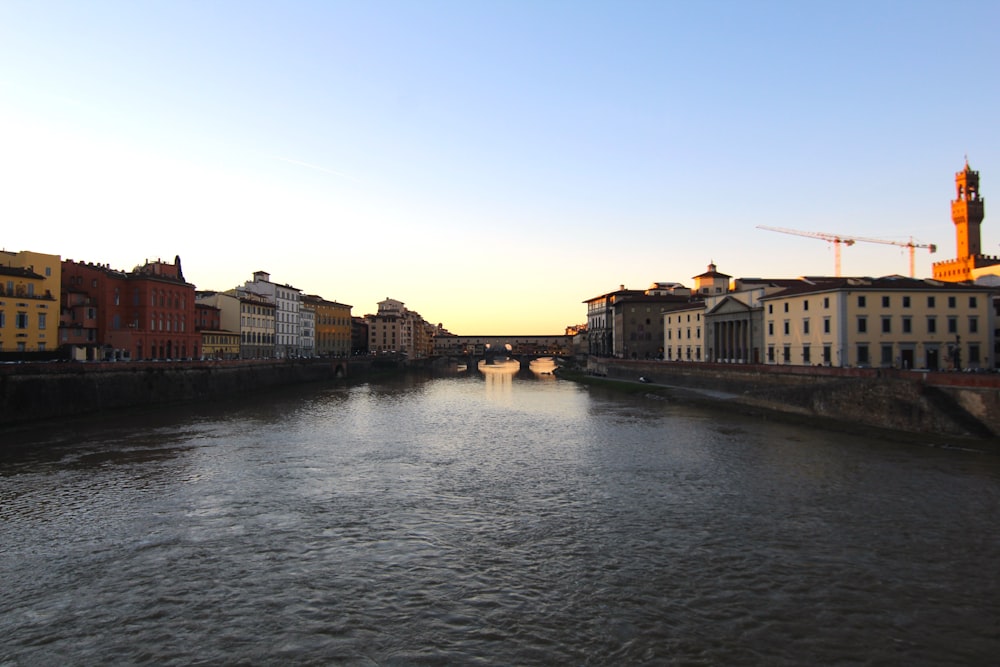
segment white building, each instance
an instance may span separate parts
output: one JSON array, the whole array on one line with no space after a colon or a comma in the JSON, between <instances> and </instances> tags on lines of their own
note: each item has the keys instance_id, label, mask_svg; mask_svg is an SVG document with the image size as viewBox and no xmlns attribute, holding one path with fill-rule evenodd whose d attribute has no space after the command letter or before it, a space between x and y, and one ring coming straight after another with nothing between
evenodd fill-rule
<instances>
[{"instance_id":1,"label":"white building","mask_svg":"<svg viewBox=\"0 0 1000 667\"><path fill-rule=\"evenodd\" d=\"M289 285L280 285L271 281L268 272L258 271L253 274L253 281L247 281L243 287L248 291L268 297L275 303L274 357L285 358L301 355L301 290Z\"/></svg>"}]
</instances>

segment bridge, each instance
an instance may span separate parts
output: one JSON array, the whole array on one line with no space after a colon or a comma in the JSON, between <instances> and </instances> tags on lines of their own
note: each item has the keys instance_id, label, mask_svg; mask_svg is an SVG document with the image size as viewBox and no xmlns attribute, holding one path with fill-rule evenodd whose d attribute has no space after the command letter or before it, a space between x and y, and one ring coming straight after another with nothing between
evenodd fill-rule
<instances>
[{"instance_id":1,"label":"bridge","mask_svg":"<svg viewBox=\"0 0 1000 667\"><path fill-rule=\"evenodd\" d=\"M527 370L533 360L546 357L567 357L573 354L573 335L515 335L513 336L440 336L435 339L434 356L438 358L452 358L458 363L466 364L468 372L477 372L478 362L485 359L489 363L496 359L505 358L520 362L522 370Z\"/></svg>"},{"instance_id":2,"label":"bridge","mask_svg":"<svg viewBox=\"0 0 1000 667\"><path fill-rule=\"evenodd\" d=\"M573 335L522 335L500 336L449 336L437 336L434 341L434 356L471 356L482 357L499 354L513 357L525 355L541 356L567 356L573 353Z\"/></svg>"}]
</instances>

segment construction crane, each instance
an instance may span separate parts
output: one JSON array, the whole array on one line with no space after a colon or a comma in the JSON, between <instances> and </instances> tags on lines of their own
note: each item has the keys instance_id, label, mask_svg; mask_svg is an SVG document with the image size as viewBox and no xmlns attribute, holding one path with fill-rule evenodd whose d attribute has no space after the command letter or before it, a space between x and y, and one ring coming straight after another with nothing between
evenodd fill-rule
<instances>
[{"instance_id":1,"label":"construction crane","mask_svg":"<svg viewBox=\"0 0 1000 667\"><path fill-rule=\"evenodd\" d=\"M851 246L858 242L864 242L886 244L909 248L909 273L911 278L915 277L915 262L914 257L916 248L927 248L931 254L937 251L936 244L925 244L916 242L911 238L907 241L901 241L842 235L819 232L812 232L759 225L756 228L777 232L808 237L821 239L833 244L835 253L835 273L836 277L841 277L841 245Z\"/></svg>"}]
</instances>

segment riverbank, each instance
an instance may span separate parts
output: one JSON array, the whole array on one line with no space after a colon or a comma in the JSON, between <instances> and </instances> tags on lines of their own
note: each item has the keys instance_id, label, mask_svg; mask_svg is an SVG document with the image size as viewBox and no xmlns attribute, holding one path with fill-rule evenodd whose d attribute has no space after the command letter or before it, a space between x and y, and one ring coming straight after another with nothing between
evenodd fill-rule
<instances>
[{"instance_id":1,"label":"riverbank","mask_svg":"<svg viewBox=\"0 0 1000 667\"><path fill-rule=\"evenodd\" d=\"M294 385L327 381L369 378L380 373L401 371L397 362L362 359L237 360L229 361L10 364L0 366L0 427L125 409L214 400Z\"/></svg>"},{"instance_id":2,"label":"riverbank","mask_svg":"<svg viewBox=\"0 0 1000 667\"><path fill-rule=\"evenodd\" d=\"M1000 377L947 373L935 374L864 369L812 369L801 367L768 367L666 362L646 362L591 358L586 366L575 371L561 370L561 377L581 382L601 383L614 382L625 383L621 390L646 393L666 399L705 403L754 414L781 416L785 419L815 423L841 430L877 430L884 434L958 439L990 444L991 449L1000 449Z\"/></svg>"}]
</instances>

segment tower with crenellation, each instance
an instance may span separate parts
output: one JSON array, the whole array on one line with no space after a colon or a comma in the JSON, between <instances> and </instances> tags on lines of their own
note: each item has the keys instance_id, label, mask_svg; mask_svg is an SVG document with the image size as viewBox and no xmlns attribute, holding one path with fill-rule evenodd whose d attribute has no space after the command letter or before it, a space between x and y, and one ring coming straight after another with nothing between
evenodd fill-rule
<instances>
[{"instance_id":1,"label":"tower with crenellation","mask_svg":"<svg viewBox=\"0 0 1000 667\"><path fill-rule=\"evenodd\" d=\"M991 266L1000 265L1000 257L983 255L981 248L980 226L984 218L984 202L979 193L979 171L972 171L966 159L965 169L955 174L956 199L951 202L951 216L955 226L957 255L955 259L933 263L933 279L951 282L968 281L974 279L973 270Z\"/></svg>"}]
</instances>

